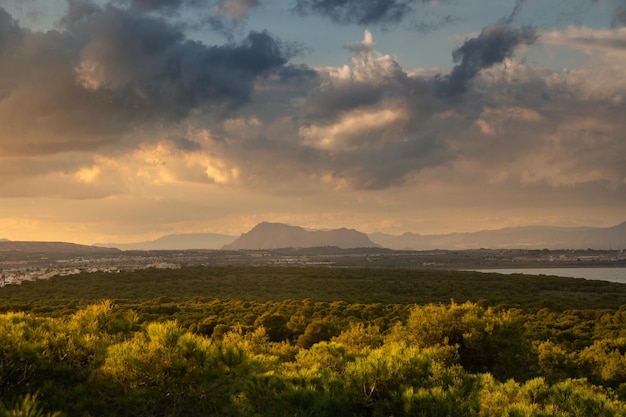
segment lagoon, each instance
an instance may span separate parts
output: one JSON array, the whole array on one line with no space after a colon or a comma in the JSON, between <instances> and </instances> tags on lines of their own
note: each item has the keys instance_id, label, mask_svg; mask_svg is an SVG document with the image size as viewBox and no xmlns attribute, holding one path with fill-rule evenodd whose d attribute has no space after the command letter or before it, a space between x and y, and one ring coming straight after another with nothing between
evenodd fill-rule
<instances>
[{"instance_id":1,"label":"lagoon","mask_svg":"<svg viewBox=\"0 0 626 417\"><path fill-rule=\"evenodd\" d=\"M505 274L520 274L543 275L550 275L566 277L583 278L594 280L601 280L622 283L626 283L626 268L622 267L607 267L605 268L529 268L507 269L480 269L474 270L480 272L489 272Z\"/></svg>"}]
</instances>

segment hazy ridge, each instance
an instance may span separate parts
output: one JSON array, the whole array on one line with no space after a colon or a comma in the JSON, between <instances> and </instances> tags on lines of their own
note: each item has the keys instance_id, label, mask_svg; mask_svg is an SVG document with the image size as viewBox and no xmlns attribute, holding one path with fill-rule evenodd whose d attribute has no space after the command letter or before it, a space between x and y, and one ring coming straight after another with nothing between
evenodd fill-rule
<instances>
[{"instance_id":1,"label":"hazy ridge","mask_svg":"<svg viewBox=\"0 0 626 417\"><path fill-rule=\"evenodd\" d=\"M0 252L14 252L37 253L57 253L80 254L112 253L119 252L119 249L107 247L84 245L65 242L22 241L12 241L5 239L0 239Z\"/></svg>"},{"instance_id":2,"label":"hazy ridge","mask_svg":"<svg viewBox=\"0 0 626 417\"><path fill-rule=\"evenodd\" d=\"M213 233L194 233L166 235L152 241L129 243L97 243L91 246L62 242L24 242L0 239L0 251L49 252L90 252L112 250L188 250L192 249L225 250L241 250L320 247L325 246L334 246L340 248L357 248L380 247L398 250L428 250L439 249L460 250L485 248L490 249L582 249L615 250L626 249L626 222L610 227L575 227L529 226L436 235L423 235L409 232L399 235L395 235L377 232L369 235L354 229L343 228L331 230L310 230L281 223L262 222L247 232L239 236Z\"/></svg>"},{"instance_id":3,"label":"hazy ridge","mask_svg":"<svg viewBox=\"0 0 626 417\"><path fill-rule=\"evenodd\" d=\"M136 242L123 244L117 243L95 243L96 246L114 247L123 250L180 250L203 249L220 249L225 245L234 241L238 237L231 235L212 233L187 233L185 234L174 234L166 235L151 241Z\"/></svg>"},{"instance_id":4,"label":"hazy ridge","mask_svg":"<svg viewBox=\"0 0 626 417\"><path fill-rule=\"evenodd\" d=\"M384 247L401 250L402 249L424 250L441 249L455 249L459 250L487 248L492 249L586 249L613 250L626 248L626 221L618 225L606 228L580 227L527 226L463 233L454 233L438 235L423 235L411 233L406 233L398 236L382 233L374 233L369 235L370 239Z\"/></svg>"}]
</instances>

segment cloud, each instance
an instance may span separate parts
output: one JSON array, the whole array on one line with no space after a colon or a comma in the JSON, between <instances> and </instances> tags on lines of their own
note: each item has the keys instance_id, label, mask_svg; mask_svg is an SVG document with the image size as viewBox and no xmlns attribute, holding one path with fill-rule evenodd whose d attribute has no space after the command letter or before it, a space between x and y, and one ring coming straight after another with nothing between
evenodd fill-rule
<instances>
[{"instance_id":1,"label":"cloud","mask_svg":"<svg viewBox=\"0 0 626 417\"><path fill-rule=\"evenodd\" d=\"M0 159L1 166L0 173L0 194L5 198L47 198L76 200L87 199L99 199L115 195L122 195L129 192L129 180L128 171L114 160L106 157L92 156L77 152L73 152L60 155L43 157L31 156L4 158Z\"/></svg>"},{"instance_id":2,"label":"cloud","mask_svg":"<svg viewBox=\"0 0 626 417\"><path fill-rule=\"evenodd\" d=\"M527 0L516 0L513 9L509 15L503 19L502 18L502 23L509 25L515 20L521 11L523 6L526 1Z\"/></svg>"},{"instance_id":3,"label":"cloud","mask_svg":"<svg viewBox=\"0 0 626 417\"><path fill-rule=\"evenodd\" d=\"M614 55L613 42L597 42L607 54L591 56L587 63L576 69L558 71L530 63L516 61L512 53L519 44L536 38L534 31L526 32L503 26L484 30L476 43L468 41L457 52L471 77L460 78L465 82L448 94L464 92L463 100L450 100L450 95L441 96L441 79L426 71L406 71L390 56L375 52L371 35L367 32L363 41L347 46L353 55L351 64L332 68L318 68L321 83L308 93L303 109L306 115L298 130L302 146L314 148L320 180L336 189L381 189L418 183L424 174L446 167L456 167L444 181L451 187L455 182L471 189L469 179L474 178L476 183L505 184L512 189L519 187L577 188L595 185L608 191L625 186L626 168L620 160L626 149L619 135L626 88L623 68L626 63L626 55ZM604 39L620 38L620 28L609 34L593 30L593 37ZM572 39L570 28L544 40Z\"/></svg>"},{"instance_id":4,"label":"cloud","mask_svg":"<svg viewBox=\"0 0 626 417\"><path fill-rule=\"evenodd\" d=\"M218 1L212 1L208 9L208 13L199 13L199 18L196 23L191 24L187 23L188 25L193 27L197 30L205 30L208 26L214 31L223 34L230 42L234 39L236 34L240 33L242 27L252 10L258 8L261 4L259 0L220 0Z\"/></svg>"},{"instance_id":5,"label":"cloud","mask_svg":"<svg viewBox=\"0 0 626 417\"><path fill-rule=\"evenodd\" d=\"M340 0L336 1L330 0L296 0L295 10L302 15L313 13L319 14L328 17L336 23L344 23L364 25L375 23L398 23L411 9L411 0L394 0L390 1L378 0L370 0L366 1L354 0Z\"/></svg>"},{"instance_id":6,"label":"cloud","mask_svg":"<svg viewBox=\"0 0 626 417\"><path fill-rule=\"evenodd\" d=\"M157 12L169 14L176 12L184 6L191 6L205 4L209 3L209 0L114 0L114 3L127 7L134 11L143 13L148 12ZM69 0L75 2L77 1L82 3L84 0Z\"/></svg>"},{"instance_id":7,"label":"cloud","mask_svg":"<svg viewBox=\"0 0 626 417\"><path fill-rule=\"evenodd\" d=\"M576 99L585 100L601 100L614 105L618 105L626 100L626 75L623 70L626 60L626 28L602 29L593 29L585 27L569 27L561 31L548 31L541 33L540 40L542 44L558 47L565 46L584 52L587 60L576 68L569 69L560 77L568 80L569 94L575 94Z\"/></svg>"},{"instance_id":8,"label":"cloud","mask_svg":"<svg viewBox=\"0 0 626 417\"><path fill-rule=\"evenodd\" d=\"M80 62L76 68L78 81L85 89L106 91L117 95L124 96L125 100L140 101L144 106L149 104L163 116L182 117L192 108L207 103L237 105L247 100L251 91L251 86L257 76L270 69L279 67L286 63L280 43L264 32L251 32L239 45L209 46L193 41L185 40L184 35L177 29L160 20L136 16L109 6L95 16L90 16L69 28L84 35L89 40L80 52Z\"/></svg>"},{"instance_id":9,"label":"cloud","mask_svg":"<svg viewBox=\"0 0 626 417\"><path fill-rule=\"evenodd\" d=\"M616 5L614 8L613 23L614 25L623 24L621 25L626 25L626 6L622 5Z\"/></svg>"},{"instance_id":10,"label":"cloud","mask_svg":"<svg viewBox=\"0 0 626 417\"><path fill-rule=\"evenodd\" d=\"M259 6L260 4L259 0L220 0L212 9L215 14L225 17L232 21L239 21L243 19L248 15L249 11Z\"/></svg>"},{"instance_id":11,"label":"cloud","mask_svg":"<svg viewBox=\"0 0 626 417\"><path fill-rule=\"evenodd\" d=\"M314 125L301 128L301 136L305 138L306 143L317 148L333 152L343 152L353 150L363 146L365 141L371 136L375 136L379 142L382 136L392 136L401 132L395 131L394 127L401 127L406 121L407 115L400 109L386 109L358 110L344 113L337 122L329 125Z\"/></svg>"},{"instance_id":12,"label":"cloud","mask_svg":"<svg viewBox=\"0 0 626 417\"><path fill-rule=\"evenodd\" d=\"M72 1L63 22L64 31L34 32L20 28L7 12L0 8L0 58L4 64L0 68L0 123L4 126L0 138L0 150L10 154L41 154L79 150L87 151L125 141L134 142L138 129L152 128L155 124L165 126L182 121L193 111L203 110L215 114L226 114L249 102L256 80L282 69L289 59L289 49L266 32L251 32L239 42L222 45L209 45L187 39L181 29L165 20L107 4L101 8L83 1Z\"/></svg>"},{"instance_id":13,"label":"cloud","mask_svg":"<svg viewBox=\"0 0 626 417\"><path fill-rule=\"evenodd\" d=\"M368 29L364 33L364 39L360 42L346 44L346 48L352 53L353 56L361 56L366 57L370 56L373 51L374 42L372 34Z\"/></svg>"},{"instance_id":14,"label":"cloud","mask_svg":"<svg viewBox=\"0 0 626 417\"><path fill-rule=\"evenodd\" d=\"M439 78L437 88L439 94L443 97L452 97L466 92L468 84L481 70L502 62L513 55L516 48L521 45L529 45L535 42L536 38L535 30L530 27L524 27L516 29L503 22L498 22L483 29L478 37L466 40L463 45L453 51L453 61L458 63L449 74Z\"/></svg>"},{"instance_id":15,"label":"cloud","mask_svg":"<svg viewBox=\"0 0 626 417\"><path fill-rule=\"evenodd\" d=\"M372 35L369 31L365 31L363 42L349 44L345 47L352 53L351 65L344 65L340 67L322 68L318 69L321 79L321 83L309 92L304 107L308 120L332 119L338 117L345 111L351 111L358 108L374 105L387 97L401 97L417 89L423 89L425 85L419 85L419 79L410 79L393 57L376 52L373 48L374 43Z\"/></svg>"},{"instance_id":16,"label":"cloud","mask_svg":"<svg viewBox=\"0 0 626 417\"><path fill-rule=\"evenodd\" d=\"M301 15L316 14L329 18L335 23L344 24L371 25L379 25L383 27L401 22L409 15L414 14L414 5L437 3L437 0L296 0L294 10Z\"/></svg>"},{"instance_id":17,"label":"cloud","mask_svg":"<svg viewBox=\"0 0 626 417\"><path fill-rule=\"evenodd\" d=\"M353 54L350 65L317 68L318 78L310 78L310 88L304 92L301 106L296 109L298 117L275 123L261 121L260 129L256 129L255 154L274 162L273 172L282 172L276 176L284 176L288 170L293 173L280 181L284 184L292 179L312 185L316 182L338 188L379 189L403 183L408 176L442 160L442 145L436 134L424 128L425 122L431 116L432 92L429 81L417 76L409 76L392 57L374 51L373 35L365 30L363 41L345 46ZM242 178L248 172L264 168L246 164L242 170ZM265 134L263 126L267 124L280 131ZM239 150L233 158L241 158L248 153ZM284 173L280 169L281 165L286 167ZM250 177L259 178L258 172Z\"/></svg>"},{"instance_id":18,"label":"cloud","mask_svg":"<svg viewBox=\"0 0 626 417\"><path fill-rule=\"evenodd\" d=\"M459 20L459 19L451 15L446 15L433 22L429 21L417 21L409 25L409 28L423 34L427 34L439 29Z\"/></svg>"},{"instance_id":19,"label":"cloud","mask_svg":"<svg viewBox=\"0 0 626 417\"><path fill-rule=\"evenodd\" d=\"M455 161L474 161L478 173L480 165L487 168L484 173L492 173L511 186L583 189L594 186L609 193L623 186L626 170L621 157L626 151L626 145L619 137L623 124L619 113L623 112L623 98L626 91L623 69L626 57L594 56L587 63L576 69L562 72L510 60L505 65L492 67L483 71L474 81L472 90L468 91L465 104L457 104L456 109L473 123L462 134L449 141L450 148L456 151ZM465 110L471 106L480 111L472 112Z\"/></svg>"},{"instance_id":20,"label":"cloud","mask_svg":"<svg viewBox=\"0 0 626 417\"><path fill-rule=\"evenodd\" d=\"M113 0L114 3L138 13L154 12L162 14L169 15L176 13L183 9L189 9L209 11L214 15L226 18L231 21L238 21L244 19L250 11L260 5L260 0ZM83 0L69 0L74 2L76 1L83 2Z\"/></svg>"},{"instance_id":21,"label":"cloud","mask_svg":"<svg viewBox=\"0 0 626 417\"><path fill-rule=\"evenodd\" d=\"M563 30L546 31L541 33L540 38L542 43L553 45L563 45L587 50L592 49L598 49L622 51L626 51L626 27L611 29L594 29L586 27L575 27L571 26Z\"/></svg>"},{"instance_id":22,"label":"cloud","mask_svg":"<svg viewBox=\"0 0 626 417\"><path fill-rule=\"evenodd\" d=\"M241 170L242 185L252 178L257 187L273 186L277 180L285 187L292 180L301 185L325 184L333 189L382 189L415 183L425 171L444 166L457 166L474 169L449 180L462 182L490 166L497 170L496 181L517 181L518 185L542 184L557 187L598 181L605 186L614 186L622 171L616 163L598 175L588 171L598 160L586 160L584 143L572 139L587 137L559 127L574 126L578 111L589 112L596 118L605 118L607 125L617 123L617 113L583 97L593 78L571 72L564 75L549 69L517 62L505 53L494 58L483 58L471 85L466 85L464 100L450 100L437 95L438 80L426 71L405 71L392 57L375 51L372 33L366 32L363 41L346 46L352 54L351 63L343 66L318 68L318 78L310 79L311 87L299 93L304 95L299 117L279 119L268 113L267 119L258 119L254 128L247 128L245 141L234 141L243 135L243 127L224 133L230 148L217 151ZM535 163L537 151L550 155L551 166L562 169L529 175L528 167ZM571 159L567 161L562 150L553 148L555 130L560 128L563 135L570 138ZM617 62L611 68L612 74L603 74L602 79L613 79L622 72ZM610 140L613 151L619 154L621 146L619 141ZM597 98L611 107L614 100L607 97ZM501 59L505 65L486 65ZM605 129L605 136L610 139L613 135ZM253 100L250 111L255 113Z\"/></svg>"},{"instance_id":23,"label":"cloud","mask_svg":"<svg viewBox=\"0 0 626 417\"><path fill-rule=\"evenodd\" d=\"M208 28L223 35L228 41L233 41L235 37L240 31L242 24L247 18L250 12L261 5L260 0L109 0L114 4L118 5L132 13L140 15L147 13L166 18L180 27L200 31L204 31ZM85 0L69 0L73 2L84 3Z\"/></svg>"},{"instance_id":24,"label":"cloud","mask_svg":"<svg viewBox=\"0 0 626 417\"><path fill-rule=\"evenodd\" d=\"M0 7L0 53L4 55L9 52L9 48L19 39L21 35L21 31L17 23L7 11Z\"/></svg>"}]
</instances>

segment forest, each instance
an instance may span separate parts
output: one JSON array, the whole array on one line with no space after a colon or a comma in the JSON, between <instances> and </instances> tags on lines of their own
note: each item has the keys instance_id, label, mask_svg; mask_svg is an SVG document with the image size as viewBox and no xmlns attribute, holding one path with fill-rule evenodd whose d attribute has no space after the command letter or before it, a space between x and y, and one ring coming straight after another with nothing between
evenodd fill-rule
<instances>
[{"instance_id":1,"label":"forest","mask_svg":"<svg viewBox=\"0 0 626 417\"><path fill-rule=\"evenodd\" d=\"M224 266L220 267L187 267L177 270L150 269L120 274L88 273L0 288L0 416L7 416L256 416L626 416L626 285L583 279L454 271L346 268Z\"/></svg>"}]
</instances>

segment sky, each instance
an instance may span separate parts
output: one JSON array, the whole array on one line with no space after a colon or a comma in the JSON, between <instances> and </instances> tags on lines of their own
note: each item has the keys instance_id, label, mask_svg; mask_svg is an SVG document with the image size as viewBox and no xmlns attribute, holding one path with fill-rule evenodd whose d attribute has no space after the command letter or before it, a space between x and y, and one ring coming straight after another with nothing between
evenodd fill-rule
<instances>
[{"instance_id":1,"label":"sky","mask_svg":"<svg viewBox=\"0 0 626 417\"><path fill-rule=\"evenodd\" d=\"M347 227L366 232L438 234L530 225L610 227L626 219L626 0L0 0L0 239L124 243L151 240L167 234L213 232L239 236L263 220L320 229Z\"/></svg>"}]
</instances>

